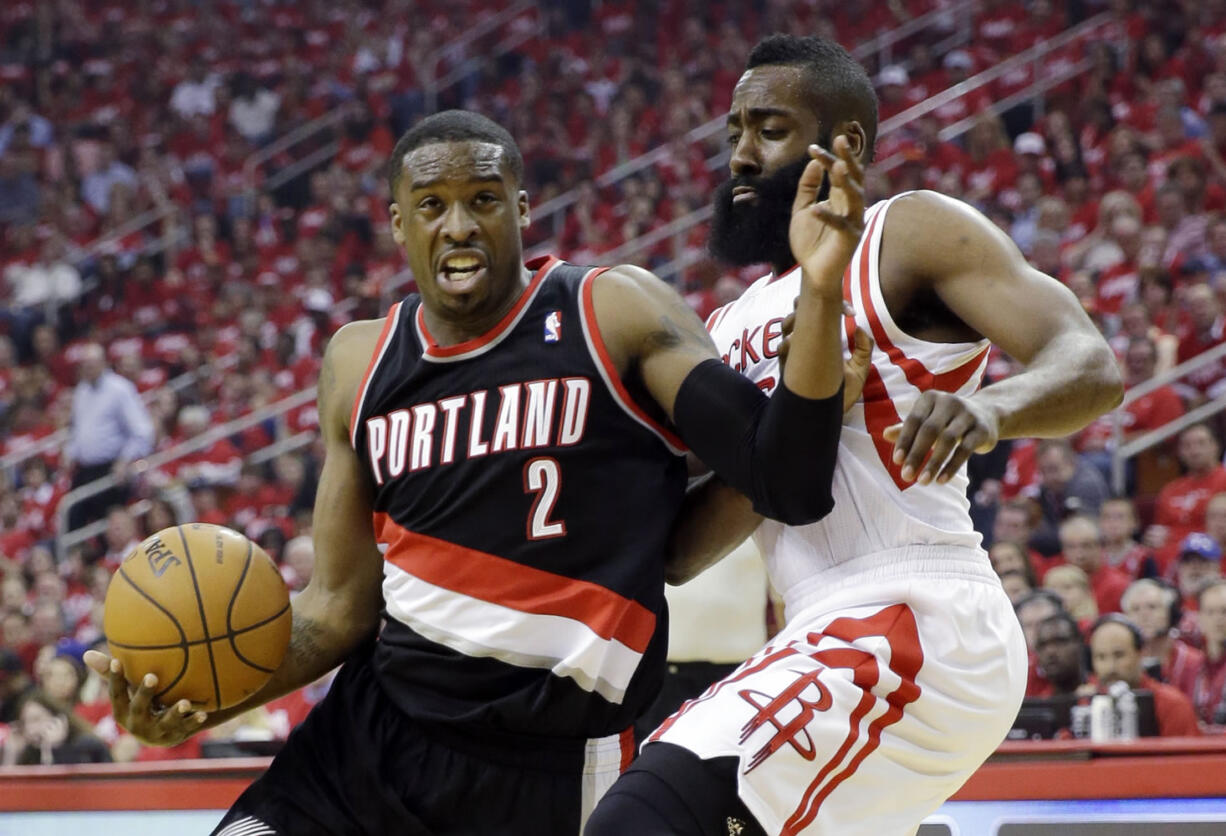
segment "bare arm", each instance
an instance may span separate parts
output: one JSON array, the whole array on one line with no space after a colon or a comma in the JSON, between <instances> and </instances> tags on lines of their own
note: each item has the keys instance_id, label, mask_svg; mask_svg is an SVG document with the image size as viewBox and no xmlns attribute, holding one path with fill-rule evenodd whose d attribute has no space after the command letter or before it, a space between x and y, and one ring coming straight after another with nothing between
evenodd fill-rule
<instances>
[{"instance_id":1,"label":"bare arm","mask_svg":"<svg viewBox=\"0 0 1226 836\"><path fill-rule=\"evenodd\" d=\"M895 459L903 464L903 479L948 480L972 452L990 450L1000 438L1066 436L1120 403L1124 391L1113 353L1069 290L1054 279L1030 267L1011 240L979 213L963 203L926 191L900 198L887 215L882 260L882 273L907 276L932 287L945 305L967 325L1027 366L1022 373L987 387L967 399L933 390L925 393L902 425L887 431L895 440ZM929 450L933 453L927 465L921 466Z\"/></svg>"},{"instance_id":2,"label":"bare arm","mask_svg":"<svg viewBox=\"0 0 1226 836\"><path fill-rule=\"evenodd\" d=\"M319 411L326 452L316 499L313 527L316 561L310 584L292 601L292 634L284 660L264 688L236 706L207 714L192 711L186 699L165 712L151 702L157 683L152 673L132 692L116 659L111 661L102 653L91 653L88 663L101 674L109 671L112 705L117 721L144 742L159 745L175 745L202 728L210 728L313 681L345 660L378 626L381 596L382 559L374 540L371 519L371 488L348 438L349 411L378 333L379 322L351 324L334 336L326 352L319 380Z\"/></svg>"}]
</instances>

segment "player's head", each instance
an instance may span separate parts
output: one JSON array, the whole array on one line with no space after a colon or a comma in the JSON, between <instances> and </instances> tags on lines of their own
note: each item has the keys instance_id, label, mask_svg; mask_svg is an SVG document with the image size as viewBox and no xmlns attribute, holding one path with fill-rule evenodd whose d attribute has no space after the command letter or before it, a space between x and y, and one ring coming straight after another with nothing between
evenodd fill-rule
<instances>
[{"instance_id":1,"label":"player's head","mask_svg":"<svg viewBox=\"0 0 1226 836\"><path fill-rule=\"evenodd\" d=\"M713 254L726 262L742 265L770 261L779 269L793 263L787 237L791 206L800 175L809 159L807 147L815 142L829 149L834 137L844 133L863 162L870 162L877 129L877 102L873 84L864 69L839 45L824 38L772 35L759 42L751 51L745 71L736 85L728 115L728 140L731 146L731 179L720 186L715 195L710 248Z\"/></svg>"},{"instance_id":2,"label":"player's head","mask_svg":"<svg viewBox=\"0 0 1226 836\"><path fill-rule=\"evenodd\" d=\"M517 289L522 269L522 230L529 224L528 195L521 188L524 162L515 142L506 130L479 114L459 110L443 112L423 119L402 136L394 148L389 168L390 210L393 239L405 251L424 302L440 315L467 318L497 313L508 295Z\"/></svg>"}]
</instances>

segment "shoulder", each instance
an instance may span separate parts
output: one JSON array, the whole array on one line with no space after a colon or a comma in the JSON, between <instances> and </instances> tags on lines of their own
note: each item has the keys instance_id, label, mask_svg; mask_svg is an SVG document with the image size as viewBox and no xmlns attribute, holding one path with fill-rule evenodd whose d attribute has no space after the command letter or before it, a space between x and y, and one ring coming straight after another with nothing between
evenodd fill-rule
<instances>
[{"instance_id":1,"label":"shoulder","mask_svg":"<svg viewBox=\"0 0 1226 836\"><path fill-rule=\"evenodd\" d=\"M882 257L910 266L914 270L937 278L950 273L962 273L969 264L996 265L1016 252L1007 235L975 208L961 200L926 189L902 194L891 201L883 216Z\"/></svg>"},{"instance_id":2,"label":"shoulder","mask_svg":"<svg viewBox=\"0 0 1226 836\"><path fill-rule=\"evenodd\" d=\"M347 324L338 329L329 340L325 353L325 363L332 363L335 371L340 372L352 364L359 364L362 372L371 358L389 321L389 316L376 319L358 320Z\"/></svg>"},{"instance_id":3,"label":"shoulder","mask_svg":"<svg viewBox=\"0 0 1226 836\"><path fill-rule=\"evenodd\" d=\"M340 417L348 419L348 408L356 397L371 361L379 345L389 320L388 316L378 319L354 321L343 326L330 338L324 354L319 381L321 401L326 399L328 413L335 409Z\"/></svg>"}]
</instances>

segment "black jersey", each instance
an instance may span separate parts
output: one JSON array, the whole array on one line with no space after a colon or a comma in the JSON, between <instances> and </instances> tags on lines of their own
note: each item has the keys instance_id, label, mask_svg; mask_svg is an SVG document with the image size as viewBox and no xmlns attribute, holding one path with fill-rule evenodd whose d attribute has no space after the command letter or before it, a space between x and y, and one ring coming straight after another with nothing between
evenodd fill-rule
<instances>
[{"instance_id":1,"label":"black jersey","mask_svg":"<svg viewBox=\"0 0 1226 836\"><path fill-rule=\"evenodd\" d=\"M668 635L662 573L666 544L682 499L686 480L682 443L666 427L653 401L621 382L594 321L591 293L599 268L581 268L550 257L527 265L536 272L517 304L490 333L454 346L439 347L428 332L417 295L393 306L354 408L351 439L375 486L374 527L385 557L383 592L386 619L374 660L380 681L396 703L411 716L521 734L593 738L621 732L647 706L659 686Z\"/></svg>"}]
</instances>

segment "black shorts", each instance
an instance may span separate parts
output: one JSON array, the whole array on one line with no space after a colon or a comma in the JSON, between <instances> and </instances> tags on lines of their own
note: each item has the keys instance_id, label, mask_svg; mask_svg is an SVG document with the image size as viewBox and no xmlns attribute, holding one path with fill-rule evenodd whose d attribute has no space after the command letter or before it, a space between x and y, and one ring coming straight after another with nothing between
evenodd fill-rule
<instances>
[{"instance_id":1,"label":"black shorts","mask_svg":"<svg viewBox=\"0 0 1226 836\"><path fill-rule=\"evenodd\" d=\"M289 738L268 769L238 799L214 832L214 836L345 836L352 834L412 836L484 836L488 834L552 834L579 835L585 803L583 746L492 746L486 738L409 719L386 695L375 678L368 652L346 662L327 694Z\"/></svg>"},{"instance_id":2,"label":"black shorts","mask_svg":"<svg viewBox=\"0 0 1226 836\"><path fill-rule=\"evenodd\" d=\"M587 822L584 836L767 836L764 831L737 793L739 761L735 756L703 760L688 750L670 743L655 742L645 747L640 755L604 796Z\"/></svg>"}]
</instances>

